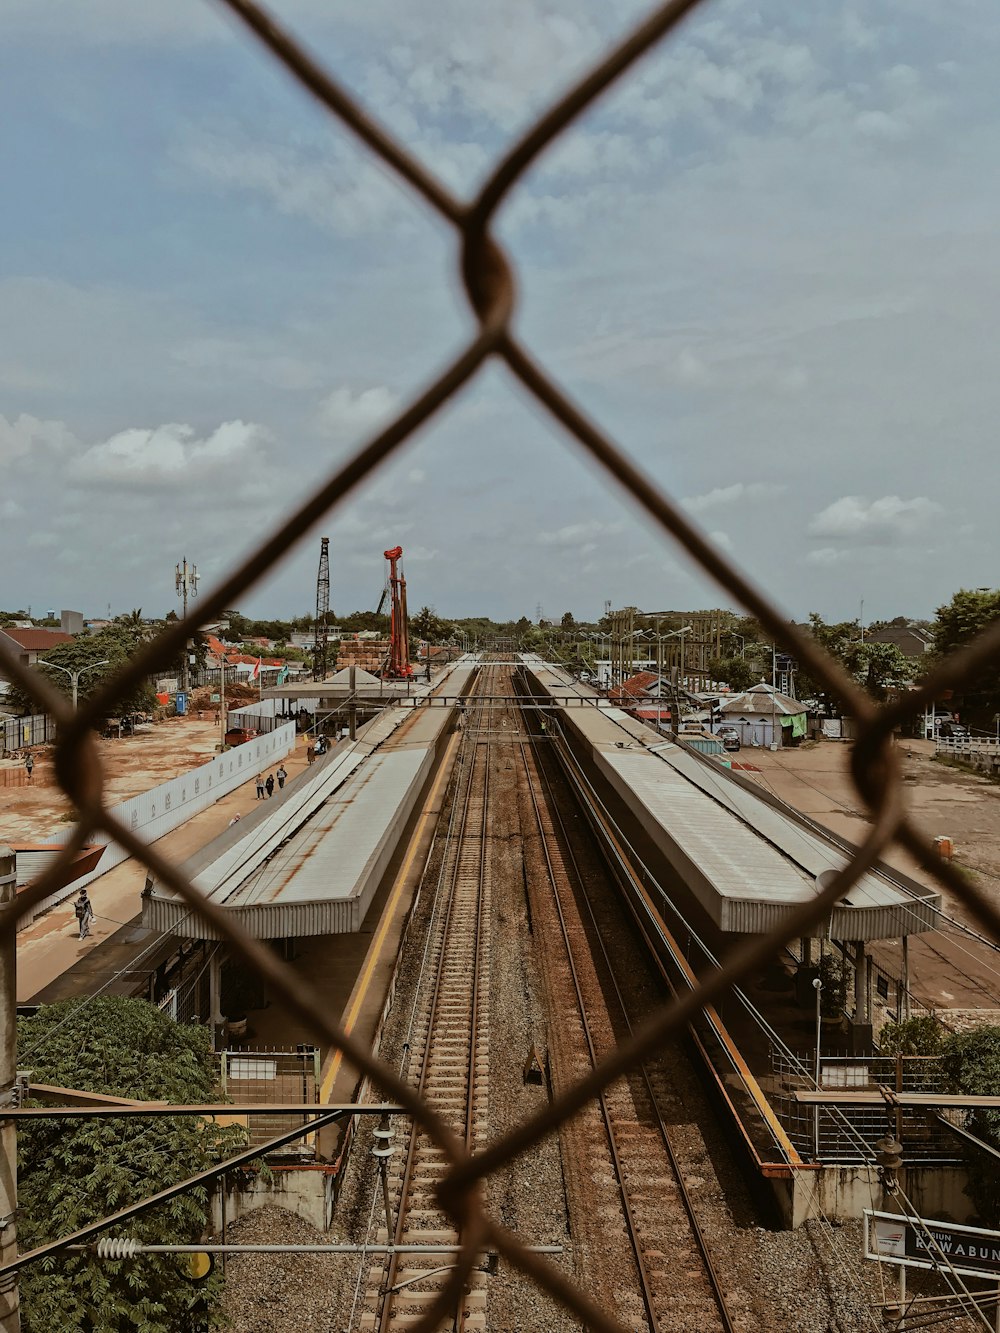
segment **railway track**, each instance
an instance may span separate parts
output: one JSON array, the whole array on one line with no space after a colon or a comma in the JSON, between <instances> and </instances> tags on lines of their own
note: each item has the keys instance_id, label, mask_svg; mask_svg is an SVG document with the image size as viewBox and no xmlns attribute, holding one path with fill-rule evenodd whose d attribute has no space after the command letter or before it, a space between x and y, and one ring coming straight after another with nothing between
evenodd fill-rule
<instances>
[{"instance_id":1,"label":"railway track","mask_svg":"<svg viewBox=\"0 0 1000 1333\"><path fill-rule=\"evenodd\" d=\"M645 1327L653 1333L736 1329L675 1147L673 1125L685 1117L665 1061L647 1064L608 1088L595 1107L567 1130L574 1154L585 1156L589 1173L604 1196L597 1201L599 1232L589 1241L613 1252L610 1199L616 1197L633 1269L634 1286L619 1278L611 1294L618 1317L630 1327ZM551 1015L553 1030L559 1032L562 1055L576 1078L599 1061L630 1028L628 1010L602 931L595 917L571 842L532 743L520 743L521 768L540 854L534 859L536 915L545 910L545 897L555 918L565 953L563 966L548 964L561 993L560 1012ZM584 1228L594 1225L594 1217L579 1220Z\"/></svg>"},{"instance_id":2,"label":"railway track","mask_svg":"<svg viewBox=\"0 0 1000 1333\"><path fill-rule=\"evenodd\" d=\"M494 707L491 701L469 711L455 797L457 818L453 817L439 882L439 897L428 952L427 983L422 989L411 1039L411 1071L420 1094L472 1151L485 1139L489 1038L488 1032L490 881L489 834L491 743ZM436 1203L433 1192L446 1166L442 1153L419 1128L408 1123L407 1136L388 1176L394 1244L459 1244L460 1237ZM448 1278L448 1256L432 1257L425 1265L393 1256L370 1269L361 1328L386 1333L408 1327L426 1311ZM474 1272L461 1307L444 1327L463 1333L486 1329L485 1275ZM492 672L487 666L481 674L476 692L489 694Z\"/></svg>"}]
</instances>

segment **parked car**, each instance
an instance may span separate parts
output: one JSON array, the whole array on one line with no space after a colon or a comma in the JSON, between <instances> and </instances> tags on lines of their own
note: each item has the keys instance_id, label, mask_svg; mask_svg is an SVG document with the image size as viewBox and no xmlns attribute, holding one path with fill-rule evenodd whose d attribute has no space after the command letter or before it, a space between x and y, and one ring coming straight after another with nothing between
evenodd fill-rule
<instances>
[{"instance_id":1,"label":"parked car","mask_svg":"<svg viewBox=\"0 0 1000 1333\"><path fill-rule=\"evenodd\" d=\"M941 738L954 739L964 739L968 738L969 734L968 728L958 722L950 721L943 721L938 725L937 733Z\"/></svg>"},{"instance_id":2,"label":"parked car","mask_svg":"<svg viewBox=\"0 0 1000 1333\"><path fill-rule=\"evenodd\" d=\"M739 732L735 727L723 727L718 730L717 735L722 742L725 750L734 752L741 750L741 740Z\"/></svg>"}]
</instances>

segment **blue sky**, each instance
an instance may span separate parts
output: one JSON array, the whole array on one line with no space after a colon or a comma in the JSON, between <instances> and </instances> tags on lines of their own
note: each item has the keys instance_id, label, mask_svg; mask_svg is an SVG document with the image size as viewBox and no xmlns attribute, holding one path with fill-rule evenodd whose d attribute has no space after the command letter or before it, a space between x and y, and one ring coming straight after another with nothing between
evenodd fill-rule
<instances>
[{"instance_id":1,"label":"blue sky","mask_svg":"<svg viewBox=\"0 0 1000 1333\"><path fill-rule=\"evenodd\" d=\"M908 0L804 6L709 4L541 160L499 220L520 279L519 331L566 387L794 615L853 616L928 615L958 587L996 583L995 428L1000 406L995 344L1000 276L1000 117L995 100L1000 14L983 0L940 8ZM450 234L270 62L217 5L137 6L129 0L12 0L0 60L0 464L0 604L164 612L173 602L173 566L184 554L216 578L447 360L471 329ZM721 596L596 474L499 368L492 368L242 601L249 613L301 613L311 605L320 533L330 535L333 607L375 606L382 582L382 548L401 542L413 601L452 615L599 614L603 603L685 608L716 604ZM444 0L326 4L299 0L275 8L356 94L459 193L469 195L504 145L643 10L636 4L515 0L485 8Z\"/></svg>"}]
</instances>

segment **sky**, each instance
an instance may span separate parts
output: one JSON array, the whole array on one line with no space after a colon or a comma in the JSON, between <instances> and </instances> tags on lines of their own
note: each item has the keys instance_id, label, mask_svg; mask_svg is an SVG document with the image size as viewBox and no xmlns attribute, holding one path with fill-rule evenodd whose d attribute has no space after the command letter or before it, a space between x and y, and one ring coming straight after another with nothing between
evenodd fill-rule
<instances>
[{"instance_id":1,"label":"sky","mask_svg":"<svg viewBox=\"0 0 1000 1333\"><path fill-rule=\"evenodd\" d=\"M988 0L730 3L707 3L537 161L497 220L519 282L515 329L560 383L792 617L928 616L958 588L997 584L996 423L1000 416L997 315L1000 286L1000 10ZM0 81L0 606L162 614L176 606L174 567L185 556L199 567L203 593L446 364L472 332L452 232L272 63L220 5L197 0L138 6L133 0L6 0ZM320 535L330 536L333 610L375 608L384 582L384 548L402 544L412 609L430 603L442 616L599 616L606 602L659 610L731 605L495 363L239 601L246 615L301 615L314 606ZM634 0L505 0L487 7L450 0L288 0L272 7L356 96L457 194L470 198L504 148L646 10Z\"/></svg>"}]
</instances>

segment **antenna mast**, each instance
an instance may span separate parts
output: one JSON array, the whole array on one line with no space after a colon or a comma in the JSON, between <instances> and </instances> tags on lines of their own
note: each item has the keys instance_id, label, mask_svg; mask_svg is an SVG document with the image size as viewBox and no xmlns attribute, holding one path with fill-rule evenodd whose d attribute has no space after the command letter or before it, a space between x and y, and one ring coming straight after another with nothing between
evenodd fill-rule
<instances>
[{"instance_id":1,"label":"antenna mast","mask_svg":"<svg viewBox=\"0 0 1000 1333\"><path fill-rule=\"evenodd\" d=\"M175 583L177 595L182 598L182 619L187 620L189 596L193 597L197 596L197 587L200 577L194 564L189 564L185 556L181 564L175 565ZM187 640L183 648L181 675L181 690L188 693L190 678L190 640Z\"/></svg>"}]
</instances>

